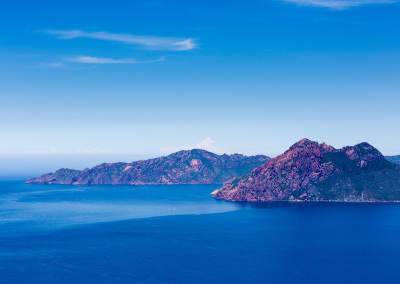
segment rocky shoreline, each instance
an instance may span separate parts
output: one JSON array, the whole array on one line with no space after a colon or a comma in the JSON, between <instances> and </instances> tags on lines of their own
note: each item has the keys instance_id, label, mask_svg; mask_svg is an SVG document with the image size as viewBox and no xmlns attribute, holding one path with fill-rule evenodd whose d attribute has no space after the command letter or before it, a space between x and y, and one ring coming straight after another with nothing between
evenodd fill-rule
<instances>
[{"instance_id":1,"label":"rocky shoreline","mask_svg":"<svg viewBox=\"0 0 400 284\"><path fill-rule=\"evenodd\" d=\"M274 201L311 202L384 202L388 201L395 202L400 200L400 166L386 160L380 152L369 144L364 142L354 146L349 146L337 149L324 143L320 144L303 138L288 149L285 153L271 160L244 176L232 179L227 182L215 193L214 198L230 201L265 202Z\"/></svg>"}]
</instances>

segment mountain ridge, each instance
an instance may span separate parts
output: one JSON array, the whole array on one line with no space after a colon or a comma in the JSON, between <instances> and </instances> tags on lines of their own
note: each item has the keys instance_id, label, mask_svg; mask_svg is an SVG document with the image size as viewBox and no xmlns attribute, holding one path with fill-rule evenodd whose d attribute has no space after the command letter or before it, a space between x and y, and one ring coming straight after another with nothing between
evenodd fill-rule
<instances>
[{"instance_id":1,"label":"mountain ridge","mask_svg":"<svg viewBox=\"0 0 400 284\"><path fill-rule=\"evenodd\" d=\"M397 155L393 156L385 156L385 158L389 161L393 163L398 164L400 165L400 155Z\"/></svg>"},{"instance_id":2,"label":"mountain ridge","mask_svg":"<svg viewBox=\"0 0 400 284\"><path fill-rule=\"evenodd\" d=\"M249 156L250 157L239 154L226 155L228 154L219 155L202 149L192 149L179 151L172 154L151 159L135 161L131 163L102 163L90 169L77 170L62 168L54 173L45 174L40 177L30 178L25 183L54 184L89 185L114 184L140 185L151 184L203 184L222 183L236 176L240 176L248 172L264 163L271 158L263 155Z\"/></svg>"},{"instance_id":3,"label":"mountain ridge","mask_svg":"<svg viewBox=\"0 0 400 284\"><path fill-rule=\"evenodd\" d=\"M302 139L291 146L288 150L245 175L228 181L215 193L215 198L231 201L250 201L254 202L263 201L352 201L356 202L373 201L400 201L400 166L386 160L382 154L372 146L365 142L352 146L348 146L338 149L324 143L320 144L308 139Z\"/></svg>"}]
</instances>

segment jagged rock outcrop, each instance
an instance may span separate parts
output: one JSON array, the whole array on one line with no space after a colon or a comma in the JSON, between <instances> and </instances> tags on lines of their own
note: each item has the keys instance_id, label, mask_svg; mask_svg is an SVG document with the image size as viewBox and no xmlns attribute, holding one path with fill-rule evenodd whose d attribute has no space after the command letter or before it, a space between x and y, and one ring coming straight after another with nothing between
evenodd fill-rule
<instances>
[{"instance_id":1,"label":"jagged rock outcrop","mask_svg":"<svg viewBox=\"0 0 400 284\"><path fill-rule=\"evenodd\" d=\"M372 201L395 201L400 200L400 166L386 160L379 151L367 143L336 149L324 143L320 144L307 139L303 139L293 145L284 154L272 159L244 176L232 179L225 183L221 189L215 194L215 198L233 201L349 201L355 202Z\"/></svg>"},{"instance_id":2,"label":"jagged rock outcrop","mask_svg":"<svg viewBox=\"0 0 400 284\"><path fill-rule=\"evenodd\" d=\"M81 171L68 169L61 169L53 173L45 174L40 177L30 179L25 183L54 184L90 185L111 184L123 184L132 185L155 184L216 184L225 182L231 178L243 175L249 172L253 169L263 164L271 158L261 155L247 157L239 154L227 155L219 155L200 149L194 149L187 151L182 151L163 157L153 159L137 161L130 163L105 163L97 166L91 169L85 169Z\"/></svg>"}]
</instances>

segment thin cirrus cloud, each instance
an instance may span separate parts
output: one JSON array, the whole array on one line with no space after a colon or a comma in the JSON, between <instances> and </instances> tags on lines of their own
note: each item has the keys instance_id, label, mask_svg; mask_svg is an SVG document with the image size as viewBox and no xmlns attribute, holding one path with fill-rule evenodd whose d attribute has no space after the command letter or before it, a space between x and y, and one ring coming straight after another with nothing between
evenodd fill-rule
<instances>
[{"instance_id":1,"label":"thin cirrus cloud","mask_svg":"<svg viewBox=\"0 0 400 284\"><path fill-rule=\"evenodd\" d=\"M376 4L391 4L396 3L399 1L397 0L284 0L282 1L297 4L303 6L307 6L322 7L334 9L345 9L358 6Z\"/></svg>"},{"instance_id":2,"label":"thin cirrus cloud","mask_svg":"<svg viewBox=\"0 0 400 284\"><path fill-rule=\"evenodd\" d=\"M104 32L87 32L80 30L47 30L46 33L57 36L60 39L90 38L92 39L121 42L135 45L143 47L147 49L158 50L163 50L182 51L191 50L197 47L194 39L192 38L165 37L151 36L141 36L129 34L123 34Z\"/></svg>"},{"instance_id":3,"label":"thin cirrus cloud","mask_svg":"<svg viewBox=\"0 0 400 284\"><path fill-rule=\"evenodd\" d=\"M165 60L162 56L161 58L154 60L144 61L140 61L133 59L123 59L103 58L87 56L77 56L75 57L65 58L64 60L72 63L91 64L131 64L146 63L159 62Z\"/></svg>"}]
</instances>

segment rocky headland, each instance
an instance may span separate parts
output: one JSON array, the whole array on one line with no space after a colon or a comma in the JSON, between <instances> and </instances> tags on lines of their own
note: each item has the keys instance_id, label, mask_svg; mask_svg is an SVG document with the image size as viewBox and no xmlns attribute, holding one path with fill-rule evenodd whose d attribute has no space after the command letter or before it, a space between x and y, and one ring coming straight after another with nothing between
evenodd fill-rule
<instances>
[{"instance_id":1,"label":"rocky headland","mask_svg":"<svg viewBox=\"0 0 400 284\"><path fill-rule=\"evenodd\" d=\"M108 184L115 185L119 184L132 185L157 184L220 184L231 179L245 174L269 160L269 157L261 155L247 157L239 154L227 155L219 155L200 149L194 149L186 151L180 151L164 157L160 157L152 159L137 161L130 163L103 163L91 169L85 169L81 171L69 169L60 169L53 173L44 174L40 177L28 179L25 183L52 184L87 185L104 185Z\"/></svg>"},{"instance_id":2,"label":"rocky headland","mask_svg":"<svg viewBox=\"0 0 400 284\"><path fill-rule=\"evenodd\" d=\"M285 153L272 159L244 176L231 179L222 186L215 194L215 198L231 201L248 201L252 202L275 201L323 201L356 202L400 201L400 166L389 161L376 149L366 142L353 146L348 146L341 149L337 149L324 143L320 144L303 138L288 149Z\"/></svg>"}]
</instances>

